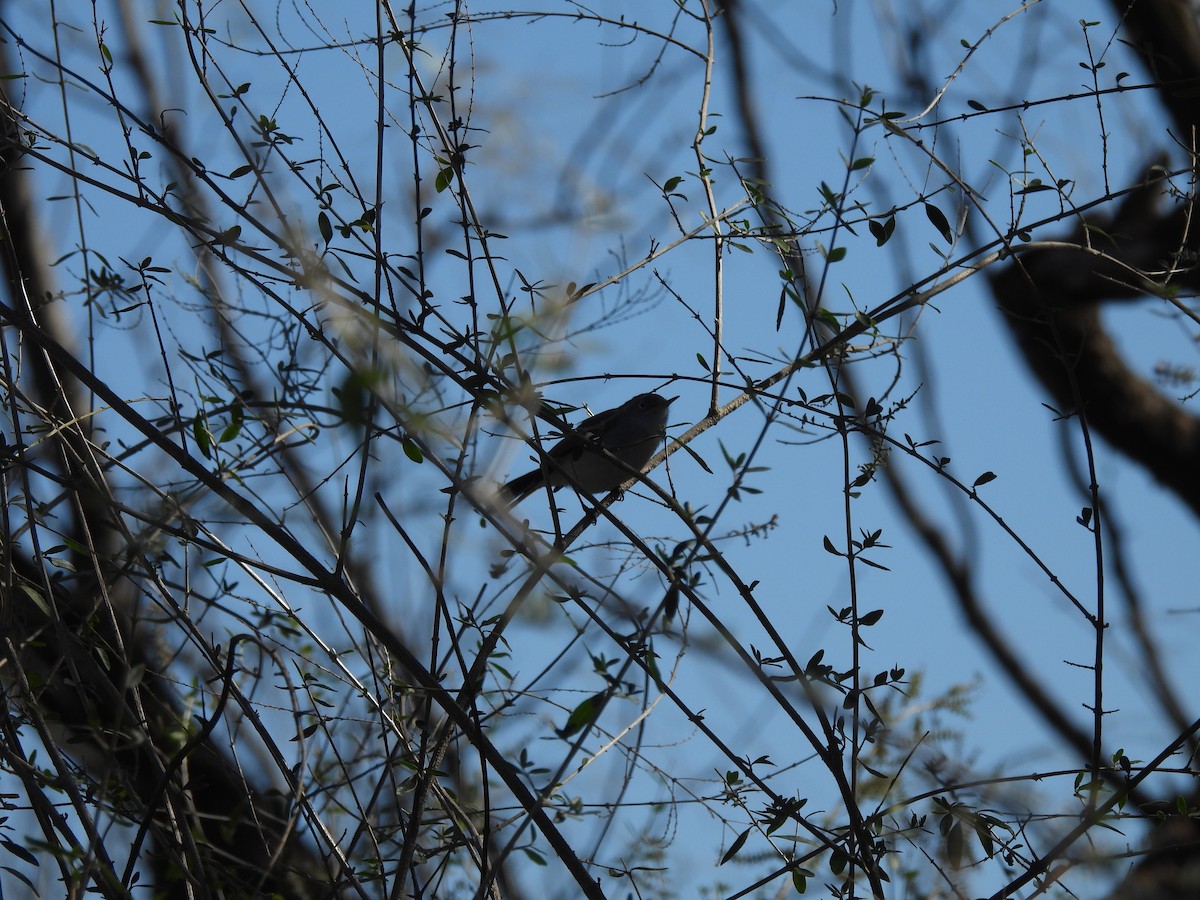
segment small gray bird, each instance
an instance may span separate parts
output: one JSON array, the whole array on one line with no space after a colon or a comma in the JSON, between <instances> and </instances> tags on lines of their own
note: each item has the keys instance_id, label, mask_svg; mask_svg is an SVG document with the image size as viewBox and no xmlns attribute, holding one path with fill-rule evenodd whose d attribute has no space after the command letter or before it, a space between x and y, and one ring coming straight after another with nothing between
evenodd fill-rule
<instances>
[{"instance_id":1,"label":"small gray bird","mask_svg":"<svg viewBox=\"0 0 1200 900\"><path fill-rule=\"evenodd\" d=\"M513 479L501 488L500 494L511 507L548 484L554 490L569 485L580 491L599 494L614 490L640 471L657 450L664 439L669 407L676 397L665 399L654 393L644 393L634 397L619 407L601 412L583 421L548 451L540 467ZM601 449L621 460L628 468L606 457Z\"/></svg>"}]
</instances>

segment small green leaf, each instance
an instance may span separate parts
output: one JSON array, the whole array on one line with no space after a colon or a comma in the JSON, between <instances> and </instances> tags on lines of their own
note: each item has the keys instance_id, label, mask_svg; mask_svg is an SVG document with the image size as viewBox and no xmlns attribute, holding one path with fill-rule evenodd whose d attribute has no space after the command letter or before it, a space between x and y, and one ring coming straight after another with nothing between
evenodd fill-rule
<instances>
[{"instance_id":1,"label":"small green leaf","mask_svg":"<svg viewBox=\"0 0 1200 900\"><path fill-rule=\"evenodd\" d=\"M533 849L534 848L526 847L521 849L529 859L537 865L545 867L547 863L544 857Z\"/></svg>"},{"instance_id":2,"label":"small green leaf","mask_svg":"<svg viewBox=\"0 0 1200 900\"><path fill-rule=\"evenodd\" d=\"M424 463L424 456L419 446L409 437L402 438L402 449L406 456L413 462L419 464Z\"/></svg>"},{"instance_id":3,"label":"small green leaf","mask_svg":"<svg viewBox=\"0 0 1200 900\"><path fill-rule=\"evenodd\" d=\"M244 412L240 404L232 407L231 412L231 421L222 432L218 442L223 444L236 438L240 432L244 421Z\"/></svg>"},{"instance_id":4,"label":"small green leaf","mask_svg":"<svg viewBox=\"0 0 1200 900\"><path fill-rule=\"evenodd\" d=\"M193 436L202 455L207 459L211 459L211 436L208 430L204 417L202 415L196 417L193 421Z\"/></svg>"},{"instance_id":5,"label":"small green leaf","mask_svg":"<svg viewBox=\"0 0 1200 900\"><path fill-rule=\"evenodd\" d=\"M813 873L803 869L794 869L792 875L793 885L797 893L802 894L806 893L806 878Z\"/></svg>"},{"instance_id":6,"label":"small green leaf","mask_svg":"<svg viewBox=\"0 0 1200 900\"><path fill-rule=\"evenodd\" d=\"M599 715L608 699L608 693L602 692L593 695L582 702L573 710L563 728L555 731L559 737L566 738L572 736L591 724Z\"/></svg>"}]
</instances>

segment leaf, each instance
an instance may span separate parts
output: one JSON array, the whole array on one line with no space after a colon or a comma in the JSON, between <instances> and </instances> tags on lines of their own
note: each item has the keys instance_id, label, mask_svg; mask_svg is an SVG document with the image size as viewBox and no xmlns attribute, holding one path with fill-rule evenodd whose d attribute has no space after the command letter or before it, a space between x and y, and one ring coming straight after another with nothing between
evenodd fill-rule
<instances>
[{"instance_id":1,"label":"leaf","mask_svg":"<svg viewBox=\"0 0 1200 900\"><path fill-rule=\"evenodd\" d=\"M572 712L563 728L555 730L558 736L564 738L572 736L591 724L599 715L608 699L608 693L600 692L582 701Z\"/></svg>"},{"instance_id":2,"label":"leaf","mask_svg":"<svg viewBox=\"0 0 1200 900\"><path fill-rule=\"evenodd\" d=\"M51 612L41 593L32 586L22 582L18 586L21 591L28 596L31 601L35 604L42 613L49 617Z\"/></svg>"},{"instance_id":3,"label":"leaf","mask_svg":"<svg viewBox=\"0 0 1200 900\"><path fill-rule=\"evenodd\" d=\"M949 243L953 243L953 234L948 221L944 213L936 206L930 203L926 202L924 206L927 217L932 225L936 228L945 240Z\"/></svg>"},{"instance_id":4,"label":"leaf","mask_svg":"<svg viewBox=\"0 0 1200 900\"><path fill-rule=\"evenodd\" d=\"M202 455L207 459L211 458L211 436L209 432L203 415L199 415L193 421L193 436Z\"/></svg>"},{"instance_id":5,"label":"leaf","mask_svg":"<svg viewBox=\"0 0 1200 900\"><path fill-rule=\"evenodd\" d=\"M225 443L236 438L241 431L242 423L239 417L223 430L218 440L218 443Z\"/></svg>"},{"instance_id":6,"label":"leaf","mask_svg":"<svg viewBox=\"0 0 1200 900\"><path fill-rule=\"evenodd\" d=\"M1028 184L1022 189L1015 192L1016 195L1026 195L1039 192L1053 190L1053 187L1044 183L1039 178L1035 178L1030 180Z\"/></svg>"},{"instance_id":7,"label":"leaf","mask_svg":"<svg viewBox=\"0 0 1200 900\"><path fill-rule=\"evenodd\" d=\"M568 297L568 301L573 303L578 301L582 296L595 287L595 283L590 283L586 284L581 287L577 287L573 281L568 286L567 293Z\"/></svg>"},{"instance_id":8,"label":"leaf","mask_svg":"<svg viewBox=\"0 0 1200 900\"><path fill-rule=\"evenodd\" d=\"M723 865L737 854L745 844L751 832L749 827L735 839L733 843L720 860L719 865Z\"/></svg>"},{"instance_id":9,"label":"leaf","mask_svg":"<svg viewBox=\"0 0 1200 900\"><path fill-rule=\"evenodd\" d=\"M3 847L26 862L37 867L39 861L37 856L24 847L7 839L0 842Z\"/></svg>"},{"instance_id":10,"label":"leaf","mask_svg":"<svg viewBox=\"0 0 1200 900\"><path fill-rule=\"evenodd\" d=\"M973 489L994 481L997 477L996 473L989 471L987 471L980 475L974 482L972 486Z\"/></svg>"},{"instance_id":11,"label":"leaf","mask_svg":"<svg viewBox=\"0 0 1200 900\"><path fill-rule=\"evenodd\" d=\"M837 556L843 556L842 552L838 550L831 540L829 536L824 536L823 541L824 549L831 554Z\"/></svg>"},{"instance_id":12,"label":"leaf","mask_svg":"<svg viewBox=\"0 0 1200 900\"><path fill-rule=\"evenodd\" d=\"M213 242L215 244L228 246L236 242L240 236L242 229L240 225L235 225L224 231L220 232L214 237Z\"/></svg>"},{"instance_id":13,"label":"leaf","mask_svg":"<svg viewBox=\"0 0 1200 900\"><path fill-rule=\"evenodd\" d=\"M332 239L333 235L333 229L328 215L322 210L318 216L318 227L325 244L328 245Z\"/></svg>"},{"instance_id":14,"label":"leaf","mask_svg":"<svg viewBox=\"0 0 1200 900\"><path fill-rule=\"evenodd\" d=\"M881 771L871 767L860 761L861 767L875 778L884 779L889 779L891 776Z\"/></svg>"},{"instance_id":15,"label":"leaf","mask_svg":"<svg viewBox=\"0 0 1200 900\"><path fill-rule=\"evenodd\" d=\"M963 830L961 824L956 822L950 829L947 835L946 850L948 859L955 868L959 868L961 865L964 846L964 841Z\"/></svg>"},{"instance_id":16,"label":"leaf","mask_svg":"<svg viewBox=\"0 0 1200 900\"><path fill-rule=\"evenodd\" d=\"M868 227L872 234L876 240L877 246L881 246L887 242L894 232L896 223L895 215L891 215L882 223L876 219L872 219L868 221Z\"/></svg>"},{"instance_id":17,"label":"leaf","mask_svg":"<svg viewBox=\"0 0 1200 900\"><path fill-rule=\"evenodd\" d=\"M877 623L882 617L884 613L884 609L877 609L866 613L859 617L859 622L860 626L871 626Z\"/></svg>"},{"instance_id":18,"label":"leaf","mask_svg":"<svg viewBox=\"0 0 1200 900\"><path fill-rule=\"evenodd\" d=\"M690 457L708 474L713 474L713 470L697 452L692 448L690 444L677 444L683 451L687 452Z\"/></svg>"},{"instance_id":19,"label":"leaf","mask_svg":"<svg viewBox=\"0 0 1200 900\"><path fill-rule=\"evenodd\" d=\"M3 866L3 871L8 872L25 884L30 888L30 892L29 896L38 896L32 881L20 872L8 866ZM137 876L131 879L131 883L136 883Z\"/></svg>"},{"instance_id":20,"label":"leaf","mask_svg":"<svg viewBox=\"0 0 1200 900\"><path fill-rule=\"evenodd\" d=\"M994 856L995 850L992 836L990 831L986 824L982 821L975 822L975 832L976 836L979 841L984 853L989 859Z\"/></svg>"},{"instance_id":21,"label":"leaf","mask_svg":"<svg viewBox=\"0 0 1200 900\"><path fill-rule=\"evenodd\" d=\"M840 849L835 849L831 854L829 862L830 870L836 875L840 875L845 869L849 861L848 856Z\"/></svg>"},{"instance_id":22,"label":"leaf","mask_svg":"<svg viewBox=\"0 0 1200 900\"><path fill-rule=\"evenodd\" d=\"M796 869L792 873L793 885L797 893L802 894L806 893L806 876L803 870Z\"/></svg>"},{"instance_id":23,"label":"leaf","mask_svg":"<svg viewBox=\"0 0 1200 900\"><path fill-rule=\"evenodd\" d=\"M424 456L419 446L409 437L402 438L402 449L406 456L413 462L419 464L424 463Z\"/></svg>"},{"instance_id":24,"label":"leaf","mask_svg":"<svg viewBox=\"0 0 1200 900\"><path fill-rule=\"evenodd\" d=\"M545 867L547 863L544 857L532 848L526 847L521 849L529 859L537 865Z\"/></svg>"}]
</instances>

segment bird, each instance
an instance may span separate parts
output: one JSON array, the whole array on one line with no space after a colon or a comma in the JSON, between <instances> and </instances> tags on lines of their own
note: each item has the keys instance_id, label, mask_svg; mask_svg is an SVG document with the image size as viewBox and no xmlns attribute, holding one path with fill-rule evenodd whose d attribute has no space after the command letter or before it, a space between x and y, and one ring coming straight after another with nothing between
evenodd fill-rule
<instances>
[{"instance_id":1,"label":"bird","mask_svg":"<svg viewBox=\"0 0 1200 900\"><path fill-rule=\"evenodd\" d=\"M551 448L538 468L512 479L501 487L500 494L510 508L547 485L553 490L569 485L582 492L597 494L615 490L643 468L662 443L670 405L678 397L664 398L654 393L642 393L619 406L599 413L584 420Z\"/></svg>"}]
</instances>

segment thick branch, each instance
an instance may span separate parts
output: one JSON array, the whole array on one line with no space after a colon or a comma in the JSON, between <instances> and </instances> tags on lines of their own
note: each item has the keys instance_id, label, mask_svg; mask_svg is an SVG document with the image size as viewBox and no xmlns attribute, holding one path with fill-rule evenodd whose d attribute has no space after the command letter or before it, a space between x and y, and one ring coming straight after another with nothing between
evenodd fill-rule
<instances>
[{"instance_id":1,"label":"thick branch","mask_svg":"<svg viewBox=\"0 0 1200 900\"><path fill-rule=\"evenodd\" d=\"M1123 357L1101 319L1100 301L1144 296L1151 274L1168 269L1186 231L1183 207L1161 216L1156 209L1157 187L1149 184L1145 191L1134 194L1098 232L1107 236L1097 251L1088 249L1090 228L1067 239L1080 249L1039 250L1020 255L1015 263L992 278L994 293L1031 369L1063 412L1081 412L1111 446L1138 462L1200 516L1200 421L1138 374ZM1170 282L1177 287L1195 287L1195 272L1178 272ZM1140 284L1138 273L1147 273Z\"/></svg>"}]
</instances>

